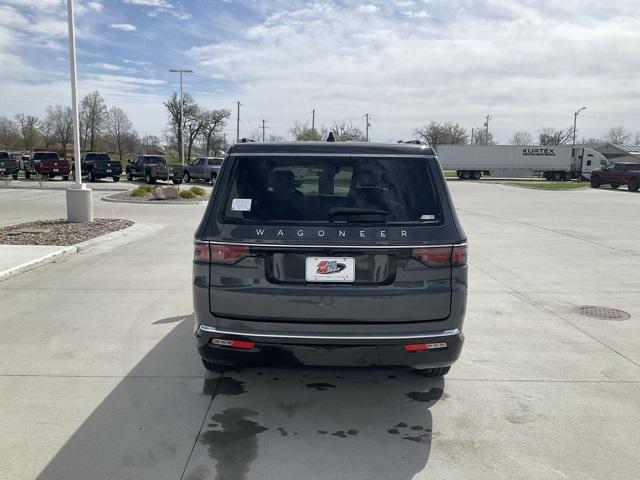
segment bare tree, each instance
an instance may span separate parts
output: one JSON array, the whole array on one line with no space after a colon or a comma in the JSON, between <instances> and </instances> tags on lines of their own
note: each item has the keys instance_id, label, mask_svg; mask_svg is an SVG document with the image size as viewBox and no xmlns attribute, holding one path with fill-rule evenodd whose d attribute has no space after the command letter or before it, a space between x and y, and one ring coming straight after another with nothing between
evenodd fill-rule
<instances>
[{"instance_id":1,"label":"bare tree","mask_svg":"<svg viewBox=\"0 0 640 480\"><path fill-rule=\"evenodd\" d=\"M568 127L565 129L548 128L544 127L539 132L539 145L563 145L571 143L573 136L573 127Z\"/></svg>"},{"instance_id":2,"label":"bare tree","mask_svg":"<svg viewBox=\"0 0 640 480\"><path fill-rule=\"evenodd\" d=\"M623 126L616 126L610 128L604 138L608 142L615 144L623 144L628 142L631 136L631 134L627 132Z\"/></svg>"},{"instance_id":3,"label":"bare tree","mask_svg":"<svg viewBox=\"0 0 640 480\"><path fill-rule=\"evenodd\" d=\"M637 132L635 138L634 145L639 146L640 146L640 132Z\"/></svg>"},{"instance_id":4,"label":"bare tree","mask_svg":"<svg viewBox=\"0 0 640 480\"><path fill-rule=\"evenodd\" d=\"M55 143L55 130L50 118L45 117L45 119L39 122L38 127L38 132L42 139L42 143L45 150L48 150L51 144Z\"/></svg>"},{"instance_id":5,"label":"bare tree","mask_svg":"<svg viewBox=\"0 0 640 480\"><path fill-rule=\"evenodd\" d=\"M415 130L414 134L421 140L427 143L436 150L438 145L445 144L466 144L468 140L468 137L465 129L458 124L453 122L447 122L443 123L432 121L428 124Z\"/></svg>"},{"instance_id":6,"label":"bare tree","mask_svg":"<svg viewBox=\"0 0 640 480\"><path fill-rule=\"evenodd\" d=\"M118 153L121 163L123 159L123 154L133 141L135 147L135 140L137 140L137 136L129 119L125 112L120 108L114 106L108 111L107 122L107 131L113 143L114 149Z\"/></svg>"},{"instance_id":7,"label":"bare tree","mask_svg":"<svg viewBox=\"0 0 640 480\"><path fill-rule=\"evenodd\" d=\"M152 154L157 153L162 151L162 148L160 138L154 135L145 135L141 140L141 144L144 150L144 154Z\"/></svg>"},{"instance_id":8,"label":"bare tree","mask_svg":"<svg viewBox=\"0 0 640 480\"><path fill-rule=\"evenodd\" d=\"M333 122L330 127L330 131L332 131L336 141L366 141L366 136L364 132L359 128L355 126L350 122Z\"/></svg>"},{"instance_id":9,"label":"bare tree","mask_svg":"<svg viewBox=\"0 0 640 480\"><path fill-rule=\"evenodd\" d=\"M23 142L23 148L26 150L31 150L34 146L37 140L39 119L35 116L19 113L14 116L19 127Z\"/></svg>"},{"instance_id":10,"label":"bare tree","mask_svg":"<svg viewBox=\"0 0 640 480\"><path fill-rule=\"evenodd\" d=\"M3 116L4 117L0 117L0 148L7 150L15 148L20 144L20 136L17 125L13 121L8 118Z\"/></svg>"},{"instance_id":11,"label":"bare tree","mask_svg":"<svg viewBox=\"0 0 640 480\"><path fill-rule=\"evenodd\" d=\"M95 151L97 137L103 132L107 119L107 109L104 100L98 91L93 91L82 98L80 105L80 129L83 141L83 149L87 149L87 140L89 143L89 151Z\"/></svg>"},{"instance_id":12,"label":"bare tree","mask_svg":"<svg viewBox=\"0 0 640 480\"><path fill-rule=\"evenodd\" d=\"M531 136L529 132L525 131L516 131L513 135L508 143L515 145L531 145L533 141Z\"/></svg>"},{"instance_id":13,"label":"bare tree","mask_svg":"<svg viewBox=\"0 0 640 480\"><path fill-rule=\"evenodd\" d=\"M473 139L473 144L478 145L494 145L495 143L492 132L487 132L486 127L477 127L473 130L475 131Z\"/></svg>"},{"instance_id":14,"label":"bare tree","mask_svg":"<svg viewBox=\"0 0 640 480\"><path fill-rule=\"evenodd\" d=\"M327 136L328 132L324 126L320 130L311 128L308 123L302 123L298 121L294 125L290 130L290 132L294 137L296 141L320 141Z\"/></svg>"},{"instance_id":15,"label":"bare tree","mask_svg":"<svg viewBox=\"0 0 640 480\"><path fill-rule=\"evenodd\" d=\"M174 92L164 104L169 116L169 129L165 134L168 140L171 134L179 146L181 142L185 131L187 123L193 123L200 114L200 109L194 99L187 93L183 93L183 100L184 104L183 108L184 116L182 123L180 120L180 100L177 94ZM178 160L182 164L182 153L178 147Z\"/></svg>"},{"instance_id":16,"label":"bare tree","mask_svg":"<svg viewBox=\"0 0 640 480\"><path fill-rule=\"evenodd\" d=\"M204 142L205 151L207 156L211 156L211 151L214 146L215 140L219 135L221 131L226 125L226 121L230 118L231 114L229 110L222 109L220 110L203 110L201 114L202 124L201 134Z\"/></svg>"},{"instance_id":17,"label":"bare tree","mask_svg":"<svg viewBox=\"0 0 640 480\"><path fill-rule=\"evenodd\" d=\"M283 136L274 134L270 134L268 138L268 141L271 142L282 142L286 141L286 138Z\"/></svg>"},{"instance_id":18,"label":"bare tree","mask_svg":"<svg viewBox=\"0 0 640 480\"><path fill-rule=\"evenodd\" d=\"M53 137L60 145L60 149L64 158L66 155L68 144L72 142L73 138L73 120L71 108L60 105L50 106L47 109L47 116L45 121L50 124L53 133Z\"/></svg>"}]
</instances>

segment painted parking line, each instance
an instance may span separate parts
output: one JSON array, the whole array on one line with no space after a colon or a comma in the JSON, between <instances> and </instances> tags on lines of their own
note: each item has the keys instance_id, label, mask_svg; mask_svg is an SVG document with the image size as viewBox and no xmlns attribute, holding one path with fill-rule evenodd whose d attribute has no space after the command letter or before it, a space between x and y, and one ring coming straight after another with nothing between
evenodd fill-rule
<instances>
[{"instance_id":1,"label":"painted parking line","mask_svg":"<svg viewBox=\"0 0 640 480\"><path fill-rule=\"evenodd\" d=\"M57 191L55 192L51 192L43 193L31 196L23 197L18 200L22 201L27 201L51 197L64 193L64 191Z\"/></svg>"}]
</instances>

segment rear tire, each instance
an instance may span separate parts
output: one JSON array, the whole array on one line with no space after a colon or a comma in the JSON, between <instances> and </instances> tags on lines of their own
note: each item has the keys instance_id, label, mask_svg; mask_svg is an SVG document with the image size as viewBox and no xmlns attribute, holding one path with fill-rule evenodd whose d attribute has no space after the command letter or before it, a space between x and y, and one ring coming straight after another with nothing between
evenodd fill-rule
<instances>
[{"instance_id":1,"label":"rear tire","mask_svg":"<svg viewBox=\"0 0 640 480\"><path fill-rule=\"evenodd\" d=\"M118 176L113 176L112 178L114 182L118 182L120 179L120 177Z\"/></svg>"},{"instance_id":2,"label":"rear tire","mask_svg":"<svg viewBox=\"0 0 640 480\"><path fill-rule=\"evenodd\" d=\"M95 171L91 170L90 172L89 170L89 181L91 182L95 182L96 180L96 176Z\"/></svg>"},{"instance_id":3,"label":"rear tire","mask_svg":"<svg viewBox=\"0 0 640 480\"><path fill-rule=\"evenodd\" d=\"M597 176L592 176L590 180L591 187L594 188L599 188L601 184L601 181L599 177Z\"/></svg>"},{"instance_id":4,"label":"rear tire","mask_svg":"<svg viewBox=\"0 0 640 480\"><path fill-rule=\"evenodd\" d=\"M30 179L31 175L29 171L25 170L25 179Z\"/></svg>"},{"instance_id":5,"label":"rear tire","mask_svg":"<svg viewBox=\"0 0 640 480\"><path fill-rule=\"evenodd\" d=\"M555 181L561 181L563 177L563 173L561 172L554 172L552 176L552 179Z\"/></svg>"},{"instance_id":6,"label":"rear tire","mask_svg":"<svg viewBox=\"0 0 640 480\"><path fill-rule=\"evenodd\" d=\"M474 171L472 175L474 180L479 180L481 177L481 172L477 171Z\"/></svg>"},{"instance_id":7,"label":"rear tire","mask_svg":"<svg viewBox=\"0 0 640 480\"><path fill-rule=\"evenodd\" d=\"M69 180L69 176L67 175L62 177L63 181L67 181Z\"/></svg>"},{"instance_id":8,"label":"rear tire","mask_svg":"<svg viewBox=\"0 0 640 480\"><path fill-rule=\"evenodd\" d=\"M620 184L614 183L613 183L610 185L612 189L618 189L620 186Z\"/></svg>"},{"instance_id":9,"label":"rear tire","mask_svg":"<svg viewBox=\"0 0 640 480\"><path fill-rule=\"evenodd\" d=\"M154 184L156 183L156 179L155 178L151 173L152 172L147 172L145 179L147 184Z\"/></svg>"},{"instance_id":10,"label":"rear tire","mask_svg":"<svg viewBox=\"0 0 640 480\"><path fill-rule=\"evenodd\" d=\"M471 178L471 173L468 171L463 171L462 176L463 179L467 180Z\"/></svg>"},{"instance_id":11,"label":"rear tire","mask_svg":"<svg viewBox=\"0 0 640 480\"><path fill-rule=\"evenodd\" d=\"M18 178L18 174L13 174L12 176L13 180L17 180Z\"/></svg>"},{"instance_id":12,"label":"rear tire","mask_svg":"<svg viewBox=\"0 0 640 480\"><path fill-rule=\"evenodd\" d=\"M133 179L133 177L131 171L127 170L126 175L128 181L132 181Z\"/></svg>"},{"instance_id":13,"label":"rear tire","mask_svg":"<svg viewBox=\"0 0 640 480\"><path fill-rule=\"evenodd\" d=\"M565 181L569 181L573 178L572 177L571 173L567 172L565 172L562 177L562 180Z\"/></svg>"},{"instance_id":14,"label":"rear tire","mask_svg":"<svg viewBox=\"0 0 640 480\"><path fill-rule=\"evenodd\" d=\"M419 375L426 377L440 377L446 375L449 371L451 367L449 366L447 367L433 368L421 369L417 369L416 372Z\"/></svg>"},{"instance_id":15,"label":"rear tire","mask_svg":"<svg viewBox=\"0 0 640 480\"><path fill-rule=\"evenodd\" d=\"M211 184L214 185L216 181L216 175L212 175L210 179Z\"/></svg>"},{"instance_id":16,"label":"rear tire","mask_svg":"<svg viewBox=\"0 0 640 480\"><path fill-rule=\"evenodd\" d=\"M191 183L192 178L191 177L188 171L185 171L184 173L183 180L187 183Z\"/></svg>"},{"instance_id":17,"label":"rear tire","mask_svg":"<svg viewBox=\"0 0 640 480\"><path fill-rule=\"evenodd\" d=\"M229 366L213 363L208 361L203 358L201 359L202 363L205 369L209 371L215 372L220 374L224 374L226 371L231 370Z\"/></svg>"},{"instance_id":18,"label":"rear tire","mask_svg":"<svg viewBox=\"0 0 640 480\"><path fill-rule=\"evenodd\" d=\"M637 192L640 186L640 181L636 178L631 178L628 183L628 190L633 192Z\"/></svg>"}]
</instances>

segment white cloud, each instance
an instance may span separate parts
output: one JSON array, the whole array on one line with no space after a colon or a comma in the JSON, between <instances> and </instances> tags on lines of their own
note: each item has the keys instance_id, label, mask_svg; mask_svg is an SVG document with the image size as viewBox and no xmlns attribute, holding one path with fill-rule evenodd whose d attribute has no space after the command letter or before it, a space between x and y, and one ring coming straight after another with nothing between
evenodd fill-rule
<instances>
[{"instance_id":1,"label":"white cloud","mask_svg":"<svg viewBox=\"0 0 640 480\"><path fill-rule=\"evenodd\" d=\"M135 25L124 23L115 23L117 24L112 24L111 23L110 28L118 30L127 31L136 31L137 29Z\"/></svg>"},{"instance_id":2,"label":"white cloud","mask_svg":"<svg viewBox=\"0 0 640 480\"><path fill-rule=\"evenodd\" d=\"M344 119L364 126L364 112L372 114L372 137L379 140L395 140L412 135L413 129L432 120L454 120L470 129L481 125L485 115L492 115L491 128L498 140L507 141L514 130L527 129L534 133L544 126L567 127L577 106L587 105L594 117L582 116L579 135L600 135L609 125L624 124L630 131L640 130L640 97L634 94L640 60L635 50L640 41L640 17L632 0L617 2L615 12L596 2L575 10L569 4L548 1L537 4L515 4L508 0L494 0L490 2L431 0L405 17L400 10L384 6L363 18L355 6L318 2L269 15L265 20L242 31L239 39L192 48L189 52L200 65L199 73L208 72L212 79L223 76L236 88L213 99L224 103L239 98L258 116L272 111L271 128L283 134L296 119L306 120L311 109L316 108L318 124Z\"/></svg>"},{"instance_id":3,"label":"white cloud","mask_svg":"<svg viewBox=\"0 0 640 480\"><path fill-rule=\"evenodd\" d=\"M124 4L125 3L135 5L145 6L149 7L153 7L174 8L171 4L165 0L125 0Z\"/></svg>"},{"instance_id":4,"label":"white cloud","mask_svg":"<svg viewBox=\"0 0 640 480\"><path fill-rule=\"evenodd\" d=\"M93 1L87 3L87 7L95 12L101 12L103 8L103 5L99 2Z\"/></svg>"},{"instance_id":5,"label":"white cloud","mask_svg":"<svg viewBox=\"0 0 640 480\"><path fill-rule=\"evenodd\" d=\"M357 9L358 12L363 13L374 13L378 11L379 7L375 5L371 4L362 4L364 5L360 5Z\"/></svg>"}]
</instances>

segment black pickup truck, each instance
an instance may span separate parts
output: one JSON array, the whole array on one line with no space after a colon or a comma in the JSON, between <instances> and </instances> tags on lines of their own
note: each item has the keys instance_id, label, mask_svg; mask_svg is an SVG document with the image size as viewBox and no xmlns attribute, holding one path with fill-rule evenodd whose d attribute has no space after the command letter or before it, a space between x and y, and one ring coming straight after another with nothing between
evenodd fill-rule
<instances>
[{"instance_id":1,"label":"black pickup truck","mask_svg":"<svg viewBox=\"0 0 640 480\"><path fill-rule=\"evenodd\" d=\"M81 171L83 175L87 175L90 182L94 182L99 179L111 177L114 182L119 182L122 171L122 167L120 161L116 160L111 160L110 156L106 153L92 152L86 152L81 154Z\"/></svg>"},{"instance_id":2,"label":"black pickup truck","mask_svg":"<svg viewBox=\"0 0 640 480\"><path fill-rule=\"evenodd\" d=\"M11 176L15 181L18 177L19 165L17 161L8 152L4 151L0 151L0 177Z\"/></svg>"},{"instance_id":3,"label":"black pickup truck","mask_svg":"<svg viewBox=\"0 0 640 480\"><path fill-rule=\"evenodd\" d=\"M129 160L126 167L127 180L131 181L136 178L143 177L148 184L155 184L157 180L168 181L172 175L170 175L166 161L164 157L160 155L140 155L134 160Z\"/></svg>"}]
</instances>

